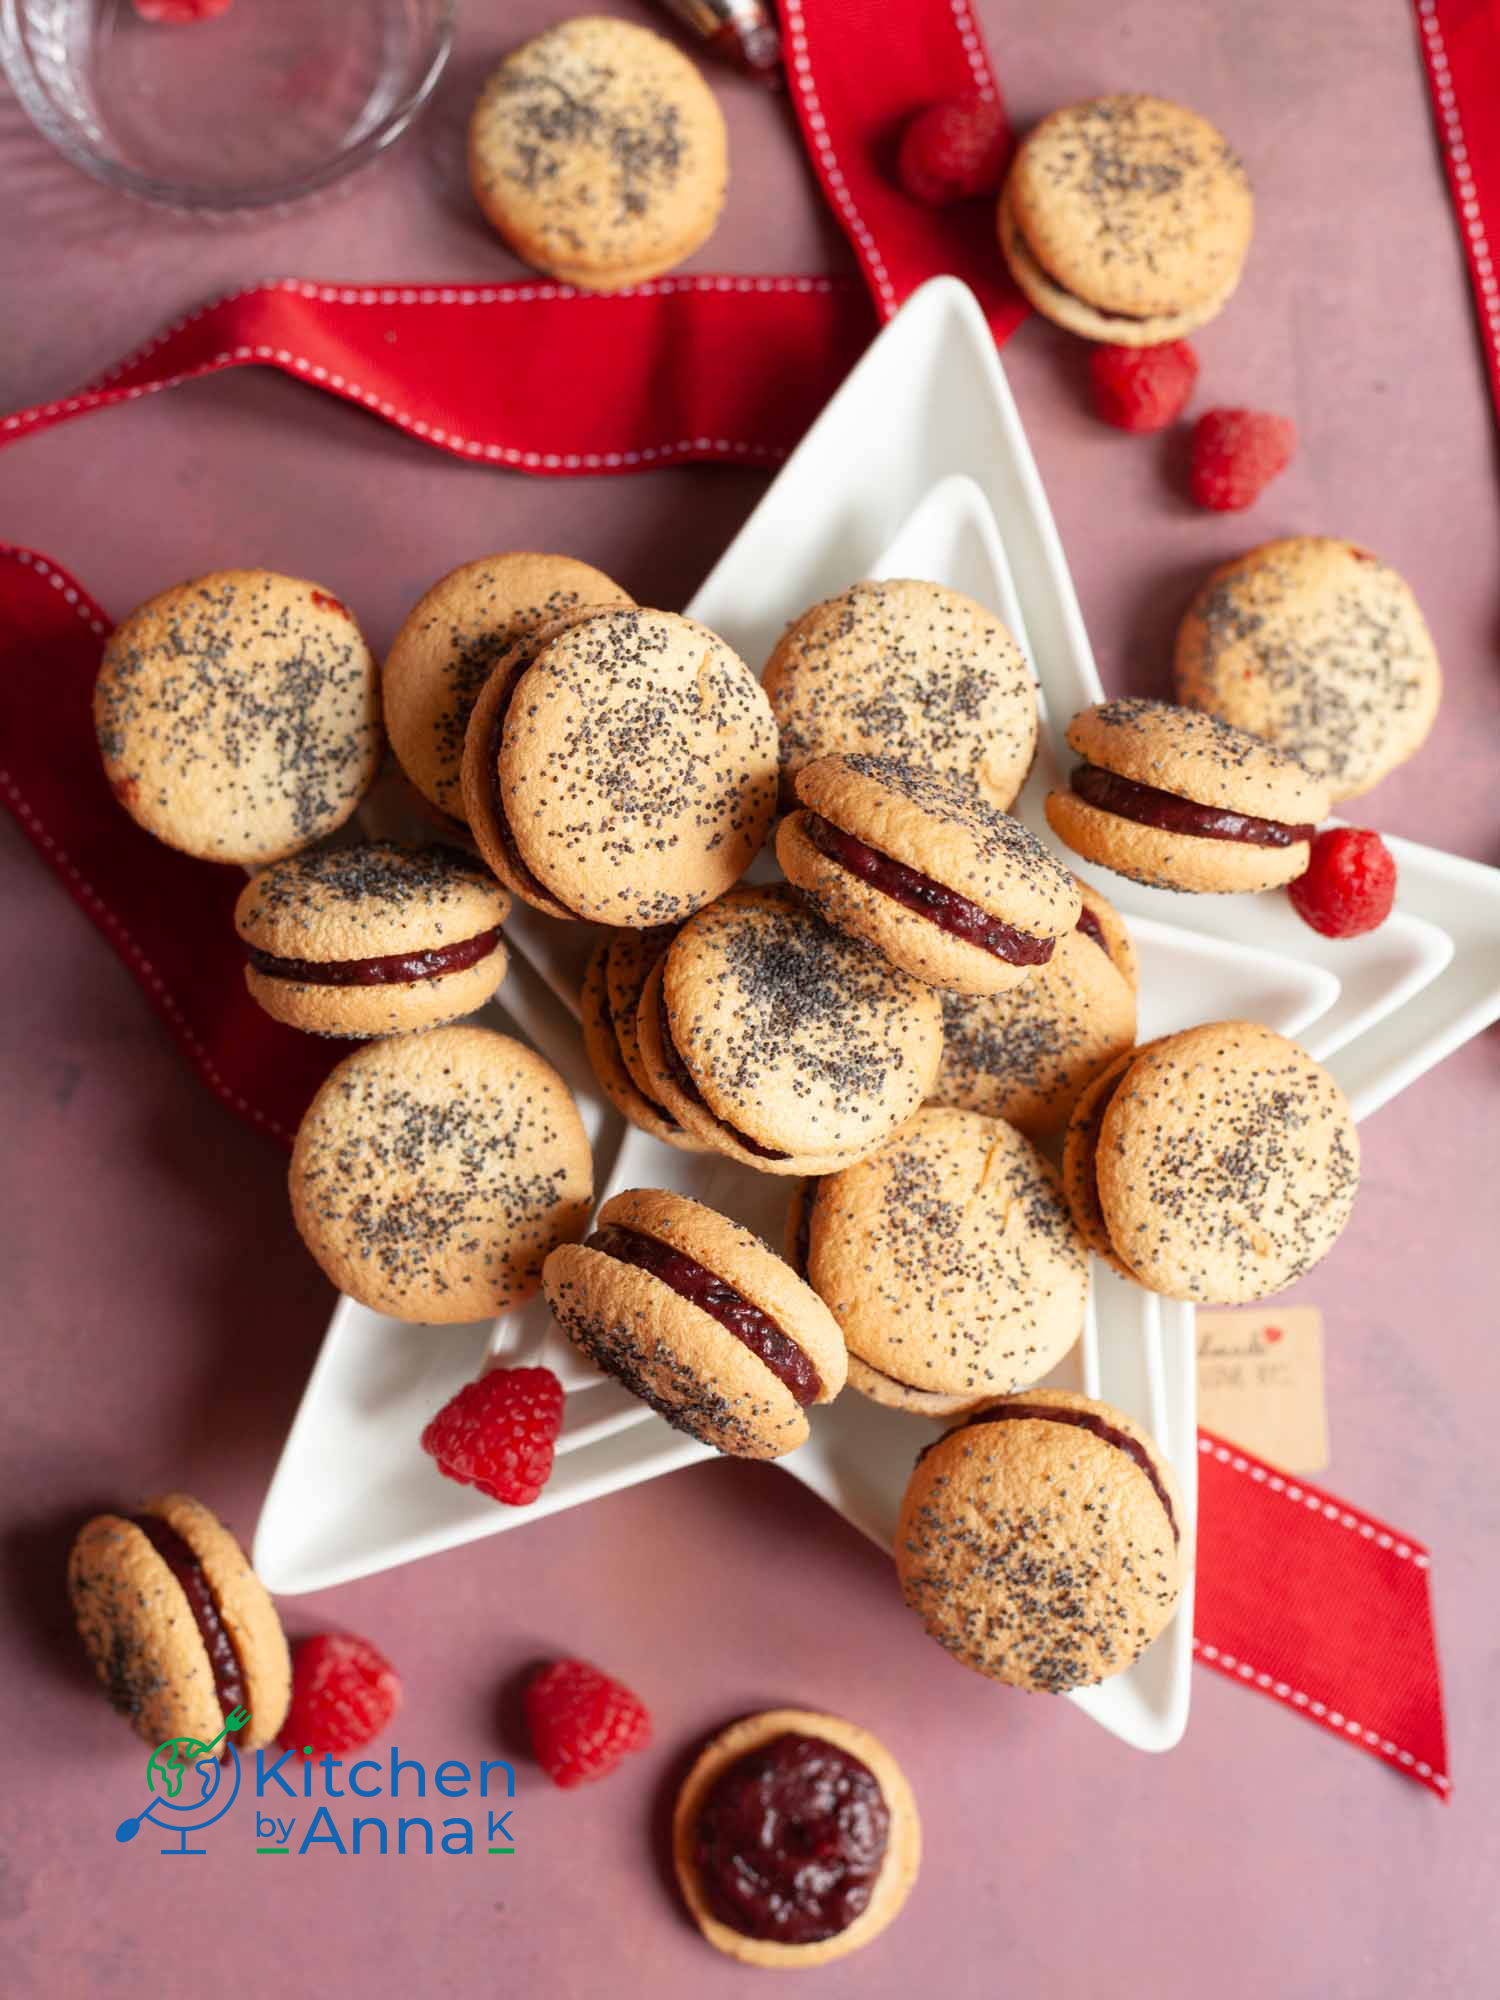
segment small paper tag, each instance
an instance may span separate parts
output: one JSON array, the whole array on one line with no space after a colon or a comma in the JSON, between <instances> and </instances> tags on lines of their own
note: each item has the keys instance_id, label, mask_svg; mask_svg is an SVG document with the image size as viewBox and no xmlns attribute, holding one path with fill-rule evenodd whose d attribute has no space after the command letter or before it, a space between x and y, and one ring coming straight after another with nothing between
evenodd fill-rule
<instances>
[{"instance_id":1,"label":"small paper tag","mask_svg":"<svg viewBox=\"0 0 1500 2000\"><path fill-rule=\"evenodd\" d=\"M1204 1427L1289 1471L1307 1473L1323 1470L1329 1462L1324 1382L1321 1312L1307 1306L1196 1312L1199 1419Z\"/></svg>"}]
</instances>

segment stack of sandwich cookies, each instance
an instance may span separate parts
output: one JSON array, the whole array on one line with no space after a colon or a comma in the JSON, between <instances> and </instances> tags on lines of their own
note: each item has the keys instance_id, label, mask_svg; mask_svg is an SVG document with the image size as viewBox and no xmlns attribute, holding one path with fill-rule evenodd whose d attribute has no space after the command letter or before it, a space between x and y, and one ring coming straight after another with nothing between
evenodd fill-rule
<instances>
[{"instance_id":1,"label":"stack of sandwich cookies","mask_svg":"<svg viewBox=\"0 0 1500 2000\"><path fill-rule=\"evenodd\" d=\"M763 844L777 798L777 731L766 697L744 663L708 629L676 614L631 609L592 614L551 637L518 675L503 709L496 762L500 809L519 860L557 910L594 921L640 929L680 921L736 883ZM484 726L477 708L470 736Z\"/></svg>"},{"instance_id":2,"label":"stack of sandwich cookies","mask_svg":"<svg viewBox=\"0 0 1500 2000\"><path fill-rule=\"evenodd\" d=\"M289 1650L274 1605L233 1537L204 1505L181 1493L149 1500L132 1515L102 1514L89 1521L75 1538L68 1564L68 1587L80 1636L112 1704L151 1746L178 1739L220 1756L226 1733L243 1750L273 1742L286 1717L291 1687Z\"/></svg>"},{"instance_id":3,"label":"stack of sandwich cookies","mask_svg":"<svg viewBox=\"0 0 1500 2000\"><path fill-rule=\"evenodd\" d=\"M331 1072L304 1115L293 1151L290 1179L294 1218L308 1248L335 1285L373 1310L411 1322L452 1323L489 1319L536 1292L547 1253L582 1234L592 1199L592 1163L588 1141L571 1094L551 1066L521 1043L481 1027L461 1025L375 1042L349 1056Z\"/></svg>"},{"instance_id":4,"label":"stack of sandwich cookies","mask_svg":"<svg viewBox=\"0 0 1500 2000\"><path fill-rule=\"evenodd\" d=\"M989 1678L1029 1690L1059 1693L1096 1683L1131 1666L1168 1625L1191 1563L1183 1542L1184 1506L1168 1461L1147 1433L1121 1411L1082 1395L1036 1389L982 1406L920 1455L903 1498L894 1548L904 1597L930 1633L957 1661Z\"/></svg>"},{"instance_id":5,"label":"stack of sandwich cookies","mask_svg":"<svg viewBox=\"0 0 1500 2000\"><path fill-rule=\"evenodd\" d=\"M628 606L633 600L600 570L571 557L513 551L472 561L455 569L428 590L405 619L388 652L381 679L386 724L393 751L410 781L429 803L450 818L464 819L461 767L470 712L497 662L525 633L589 607Z\"/></svg>"},{"instance_id":6,"label":"stack of sandwich cookies","mask_svg":"<svg viewBox=\"0 0 1500 2000\"><path fill-rule=\"evenodd\" d=\"M748 1966L790 1968L826 1963L870 1943L899 1912L915 1880L921 1860L921 1826L911 1788L889 1752L871 1733L828 1714L784 1708L747 1717L720 1733L702 1752L679 1792L673 1823L673 1856L684 1900L708 1942Z\"/></svg>"},{"instance_id":7,"label":"stack of sandwich cookies","mask_svg":"<svg viewBox=\"0 0 1500 2000\"><path fill-rule=\"evenodd\" d=\"M1179 699L1265 738L1296 758L1326 784L1335 803L1365 792L1421 747L1435 719L1441 695L1441 674L1434 644L1411 589L1392 567L1354 543L1301 535L1264 545L1215 570L1194 597L1177 636L1175 667Z\"/></svg>"},{"instance_id":8,"label":"stack of sandwich cookies","mask_svg":"<svg viewBox=\"0 0 1500 2000\"><path fill-rule=\"evenodd\" d=\"M1098 1073L1135 1045L1138 971L1130 936L1119 914L1091 885L1078 881L1083 907L1075 930L1059 939L1053 957L1026 979L998 994L981 996L943 995L944 1055L933 1101L1003 1118L1034 1140L1047 1137L1064 1127L1078 1096Z\"/></svg>"},{"instance_id":9,"label":"stack of sandwich cookies","mask_svg":"<svg viewBox=\"0 0 1500 2000\"><path fill-rule=\"evenodd\" d=\"M107 777L117 798L138 824L166 843L201 858L256 866L308 847L349 819L376 776L384 747L376 665L351 613L337 598L308 582L262 570L233 570L212 574L167 590L138 607L115 629L104 650L94 691L94 720Z\"/></svg>"},{"instance_id":10,"label":"stack of sandwich cookies","mask_svg":"<svg viewBox=\"0 0 1500 2000\"><path fill-rule=\"evenodd\" d=\"M799 1189L789 1215L788 1256L833 1312L848 1345L850 1384L876 1402L933 1416L951 1414L1040 1379L1064 1356L1082 1332L1087 1294L1087 1261L1053 1169L1026 1139L1004 1122L967 1111L930 1107L867 1161Z\"/></svg>"},{"instance_id":11,"label":"stack of sandwich cookies","mask_svg":"<svg viewBox=\"0 0 1500 2000\"><path fill-rule=\"evenodd\" d=\"M1334 1079L1296 1044L1255 1023L1227 1022L1200 1026L1149 1044L1100 1078L1076 1106L1065 1152L1065 1189L1082 1235L1128 1277L1171 1298L1223 1305L1252 1303L1280 1291L1313 1268L1334 1245L1348 1220L1359 1182L1359 1141L1348 1104Z\"/></svg>"},{"instance_id":12,"label":"stack of sandwich cookies","mask_svg":"<svg viewBox=\"0 0 1500 2000\"><path fill-rule=\"evenodd\" d=\"M933 1087L941 1055L941 1008L935 991L893 968L823 921L785 888L743 889L725 897L686 924L646 982L637 1016L639 1049L653 1095L679 1124L727 1157L772 1175L834 1172L873 1151L912 1116Z\"/></svg>"},{"instance_id":13,"label":"stack of sandwich cookies","mask_svg":"<svg viewBox=\"0 0 1500 2000\"><path fill-rule=\"evenodd\" d=\"M1022 787L1034 755L1039 727L1035 682L1018 645L1000 620L970 598L932 582L899 580L861 582L803 614L785 633L767 663L762 679L780 728L783 801L795 805L795 780L805 765L837 751L891 755L920 768L967 779L996 810L1007 811Z\"/></svg>"},{"instance_id":14,"label":"stack of sandwich cookies","mask_svg":"<svg viewBox=\"0 0 1500 2000\"><path fill-rule=\"evenodd\" d=\"M807 1440L807 1406L832 1400L845 1385L846 1361L843 1337L823 1302L752 1232L684 1196L653 1189L622 1193L604 1204L585 1243L557 1248L546 1260L543 1283L553 1314L582 1351L675 1426L724 1453L759 1459L776 1458Z\"/></svg>"},{"instance_id":15,"label":"stack of sandwich cookies","mask_svg":"<svg viewBox=\"0 0 1500 2000\"><path fill-rule=\"evenodd\" d=\"M646 980L664 954L674 932L670 927L649 931L618 931L602 939L590 956L581 995L580 1008L585 1047L596 1079L610 1101L632 1125L687 1151L708 1151L707 1143L685 1131L666 1108L655 1100L639 1052L637 1013Z\"/></svg>"},{"instance_id":16,"label":"stack of sandwich cookies","mask_svg":"<svg viewBox=\"0 0 1500 2000\"><path fill-rule=\"evenodd\" d=\"M1119 345L1146 346L1179 339L1220 312L1238 283L1253 227L1253 200L1244 167L1211 123L1185 107L1151 96L1121 94L1066 107L1045 118L1020 146L1001 194L998 215L1001 248L1018 287L1040 313L1077 335Z\"/></svg>"},{"instance_id":17,"label":"stack of sandwich cookies","mask_svg":"<svg viewBox=\"0 0 1500 2000\"><path fill-rule=\"evenodd\" d=\"M932 986L970 995L1003 991L1051 959L1058 939L1075 927L1082 908L1079 893L1068 873L1020 822L992 808L969 782L872 754L830 754L804 767L796 782L802 809L788 816L777 831L776 852L787 875L828 921L878 952L892 965Z\"/></svg>"},{"instance_id":18,"label":"stack of sandwich cookies","mask_svg":"<svg viewBox=\"0 0 1500 2000\"><path fill-rule=\"evenodd\" d=\"M1052 790L1044 801L1048 822L1061 840L1083 858L1153 887L1200 892L1254 892L1285 884L1306 871L1315 824L1327 815L1331 801L1326 786L1289 754L1213 716L1159 702L1133 698L1107 702L1079 712L1068 725L1067 742L1084 761L1072 773L1067 790Z\"/></svg>"},{"instance_id":19,"label":"stack of sandwich cookies","mask_svg":"<svg viewBox=\"0 0 1500 2000\"><path fill-rule=\"evenodd\" d=\"M273 864L251 878L236 903L235 926L247 949L246 984L252 997L271 1017L310 1032L362 1038L404 1032L457 1019L483 1005L499 987L508 962L499 927L511 904L508 894L470 858L446 847L410 848L383 841L313 851Z\"/></svg>"},{"instance_id":20,"label":"stack of sandwich cookies","mask_svg":"<svg viewBox=\"0 0 1500 2000\"><path fill-rule=\"evenodd\" d=\"M622 19L588 16L559 24L517 48L487 80L471 119L468 143L469 174L476 198L489 222L527 263L584 288L609 292L650 278L681 262L708 238L723 207L728 180L727 129L712 93L692 63L667 40Z\"/></svg>"}]
</instances>

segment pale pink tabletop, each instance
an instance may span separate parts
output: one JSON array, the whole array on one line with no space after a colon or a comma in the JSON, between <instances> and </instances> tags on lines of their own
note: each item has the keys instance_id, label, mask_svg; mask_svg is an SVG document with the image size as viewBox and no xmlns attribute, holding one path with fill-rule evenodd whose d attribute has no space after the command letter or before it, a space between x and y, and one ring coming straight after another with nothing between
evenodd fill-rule
<instances>
[{"instance_id":1,"label":"pale pink tabletop","mask_svg":"<svg viewBox=\"0 0 1500 2000\"><path fill-rule=\"evenodd\" d=\"M1159 1761L1128 1751L1063 1704L1005 1694L949 1663L901 1607L885 1560L777 1470L718 1462L422 1565L285 1607L292 1634L335 1623L374 1636L407 1678L400 1747L427 1760L507 1754L518 1674L539 1655L581 1652L636 1683L657 1715L658 1746L592 1792L557 1794L521 1755L510 1858L258 1861L240 1808L182 1880L146 1836L119 1849L112 1829L137 1803L143 1759L83 1676L62 1594L64 1548L82 1514L171 1483L200 1493L248 1535L333 1300L290 1227L282 1155L224 1112L186 1071L136 987L4 820L3 1247L10 1388L0 1405L8 1592L0 1638L6 1774L0 1788L0 1982L14 1995L750 1993L757 1977L714 1956L685 1922L663 1871L663 1826L684 1750L735 1713L785 1701L843 1711L881 1734L911 1776L925 1817L926 1864L906 1914L875 1948L815 1977L820 1994L1349 1996L1477 1993L1492 1981L1500 1771L1493 1730L1500 1511L1495 1486L1497 1041L1482 1038L1369 1123L1362 1200L1339 1250L1294 1295L1327 1314L1334 1488L1430 1542L1456 1792L1451 1808L1263 1700L1199 1671L1186 1742ZM1077 350L1034 322L1005 351L1109 686L1161 692L1173 621L1206 566L1254 540L1297 529L1351 535L1387 554L1414 582L1444 655L1448 698L1429 748L1358 810L1376 825L1495 861L1499 485L1495 433L1408 12L1399 0L1277 0L1255 9L990 0L979 9L1017 123L1102 88L1145 87L1202 106L1250 159L1260 206L1255 251L1234 308L1198 340L1210 396L1291 413L1304 439L1296 465L1248 520L1195 514L1163 475L1170 448L1104 431L1081 400ZM114 614L176 576L235 562L311 574L352 602L378 645L427 583L460 559L513 544L571 551L605 566L645 602L682 603L764 488L760 476L709 469L550 484L468 468L270 373L247 370L88 419L0 454L0 530L69 564ZM109 197L27 138L13 101L0 101L0 407L58 395L206 297L258 277L497 279L516 268L471 212L458 173L458 134L479 75L505 43L563 11L551 0L468 6L460 47L432 112L388 161L338 199L255 227L191 228ZM704 268L816 271L845 263L779 103L725 77L736 184Z\"/></svg>"}]
</instances>

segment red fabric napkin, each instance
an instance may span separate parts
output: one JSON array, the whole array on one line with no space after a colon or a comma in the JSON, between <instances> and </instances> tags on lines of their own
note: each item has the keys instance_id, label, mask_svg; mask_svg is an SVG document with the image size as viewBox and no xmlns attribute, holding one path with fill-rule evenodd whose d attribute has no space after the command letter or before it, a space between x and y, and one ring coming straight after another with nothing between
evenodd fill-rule
<instances>
[{"instance_id":1,"label":"red fabric napkin","mask_svg":"<svg viewBox=\"0 0 1500 2000\"><path fill-rule=\"evenodd\" d=\"M696 457L768 462L785 455L873 330L868 304L853 289L826 278L662 279L606 300L540 281L517 286L351 287L296 281L252 288L189 315L88 389L0 420L0 445L78 414L224 367L263 362L359 404L441 449L539 475L615 472ZM339 1050L271 1022L247 1000L230 915L242 874L175 854L134 826L112 799L95 749L89 700L108 618L71 577L38 553L0 546L0 794L48 864L120 955L205 1081L232 1110L289 1144L303 1108ZM1425 1548L1374 1519L1203 1432L1194 1648L1203 1664L1288 1706L1445 1798L1450 1795ZM891 142L903 119L933 97L995 85L966 0L783 0L793 95L817 174L851 239L883 318L925 277L951 269L973 284L1000 340L1024 312L1001 273L988 203L936 212L906 201L888 180ZM1496 32L1474 0L1418 0L1419 18L1465 17L1465 49L1490 66ZM1468 231L1495 369L1500 326L1483 234ZM1473 202L1462 138L1446 130L1456 195ZM1441 34L1426 30L1430 74L1449 75Z\"/></svg>"}]
</instances>

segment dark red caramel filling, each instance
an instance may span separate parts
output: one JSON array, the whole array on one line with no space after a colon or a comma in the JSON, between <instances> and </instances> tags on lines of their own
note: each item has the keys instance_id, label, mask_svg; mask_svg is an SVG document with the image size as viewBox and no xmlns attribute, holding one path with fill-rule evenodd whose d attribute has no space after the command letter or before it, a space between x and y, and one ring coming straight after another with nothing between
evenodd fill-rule
<instances>
[{"instance_id":1,"label":"dark red caramel filling","mask_svg":"<svg viewBox=\"0 0 1500 2000\"><path fill-rule=\"evenodd\" d=\"M225 1719L235 1707L247 1706L243 1669L199 1559L181 1535L160 1517L145 1514L132 1517L133 1524L143 1533L181 1586L211 1663L216 1695ZM228 1744L220 1756L227 1755Z\"/></svg>"},{"instance_id":2,"label":"dark red caramel filling","mask_svg":"<svg viewBox=\"0 0 1500 2000\"><path fill-rule=\"evenodd\" d=\"M620 1225L606 1225L588 1237L585 1246L619 1261L646 1270L691 1303L705 1311L757 1356L803 1407L816 1401L822 1386L818 1372L805 1352L761 1309L703 1265L672 1246L645 1233Z\"/></svg>"},{"instance_id":3,"label":"dark red caramel filling","mask_svg":"<svg viewBox=\"0 0 1500 2000\"><path fill-rule=\"evenodd\" d=\"M663 989L658 1000L659 1033L664 1063L674 1082L686 1097L709 1112L741 1147L759 1157L778 1160L789 1158L788 1154L764 1146L712 1112L673 1040L665 994Z\"/></svg>"},{"instance_id":4,"label":"dark red caramel filling","mask_svg":"<svg viewBox=\"0 0 1500 2000\"><path fill-rule=\"evenodd\" d=\"M1062 1424L1089 1431L1115 1449L1121 1450L1144 1472L1166 1513L1175 1543L1180 1541L1180 1533L1171 1501L1151 1455L1137 1440L1093 1412L1054 1406L1016 1403L979 1412L967 1418L957 1428L962 1430L990 1423L1019 1420L1033 1420Z\"/></svg>"},{"instance_id":5,"label":"dark red caramel filling","mask_svg":"<svg viewBox=\"0 0 1500 2000\"><path fill-rule=\"evenodd\" d=\"M1109 948L1097 916L1086 907L1081 912L1075 928L1087 936L1109 957Z\"/></svg>"},{"instance_id":6,"label":"dark red caramel filling","mask_svg":"<svg viewBox=\"0 0 1500 2000\"><path fill-rule=\"evenodd\" d=\"M491 731L489 773L491 803L496 835L517 881L534 894L563 908L567 907L537 877L521 855L509 819L499 774L499 764L504 728L515 692L527 665L523 660L513 671L498 704Z\"/></svg>"},{"instance_id":7,"label":"dark red caramel filling","mask_svg":"<svg viewBox=\"0 0 1500 2000\"><path fill-rule=\"evenodd\" d=\"M1008 963L1027 966L1047 963L1053 954L1055 939L1029 935L1001 921L970 900L838 828L814 812L807 813L806 833L816 847L870 886L934 922L940 928Z\"/></svg>"},{"instance_id":8,"label":"dark red caramel filling","mask_svg":"<svg viewBox=\"0 0 1500 2000\"><path fill-rule=\"evenodd\" d=\"M1291 824L1208 806L1126 778L1117 773L1084 762L1072 773L1071 788L1079 797L1099 809L1143 825L1199 837L1281 848L1311 840L1316 829L1310 824Z\"/></svg>"},{"instance_id":9,"label":"dark red caramel filling","mask_svg":"<svg viewBox=\"0 0 1500 2000\"><path fill-rule=\"evenodd\" d=\"M469 968L493 952L501 935L497 926L473 938L444 947L347 961L314 961L281 957L250 946L248 956L253 967L265 976L312 985L351 987L411 983Z\"/></svg>"},{"instance_id":10,"label":"dark red caramel filling","mask_svg":"<svg viewBox=\"0 0 1500 2000\"><path fill-rule=\"evenodd\" d=\"M715 1917L742 1936L790 1945L808 1945L842 1934L867 1910L887 1849L891 1816L878 1782L866 1765L825 1739L786 1733L738 1760L719 1776L705 1798L696 1827L694 1857L703 1894Z\"/></svg>"}]
</instances>

